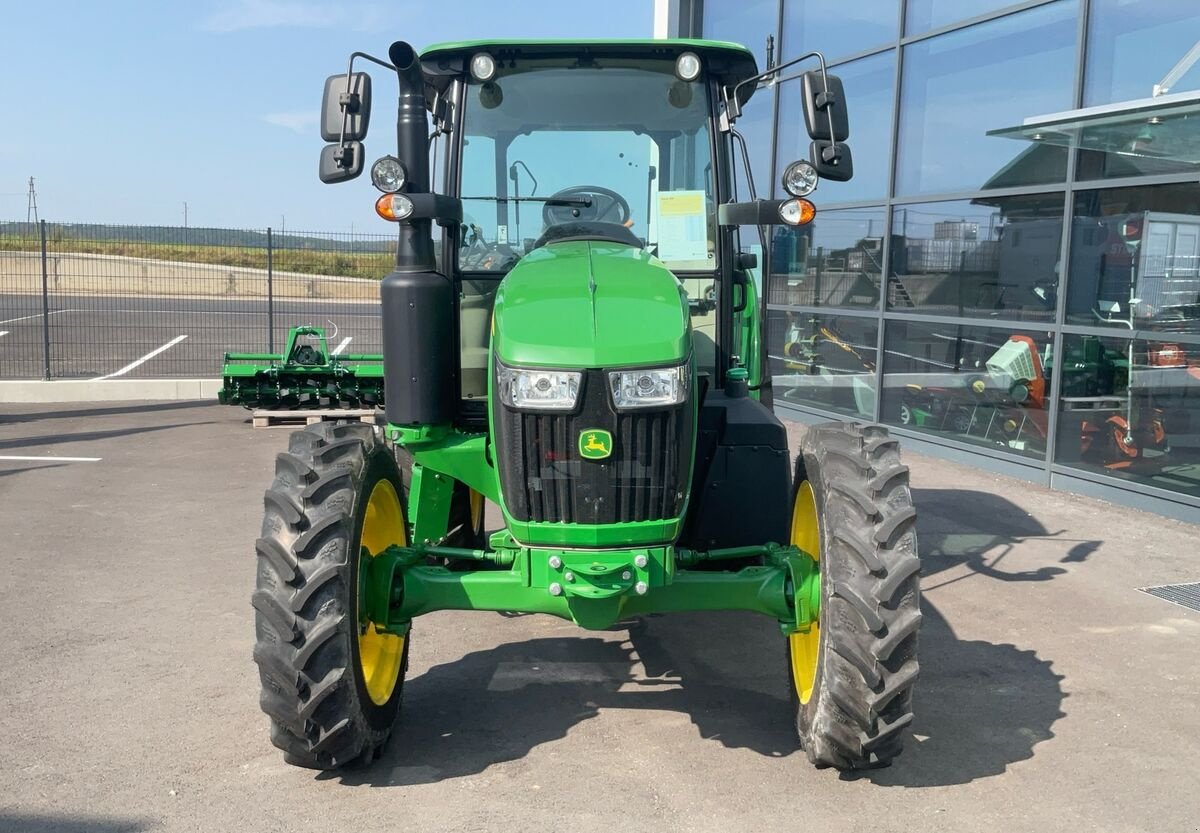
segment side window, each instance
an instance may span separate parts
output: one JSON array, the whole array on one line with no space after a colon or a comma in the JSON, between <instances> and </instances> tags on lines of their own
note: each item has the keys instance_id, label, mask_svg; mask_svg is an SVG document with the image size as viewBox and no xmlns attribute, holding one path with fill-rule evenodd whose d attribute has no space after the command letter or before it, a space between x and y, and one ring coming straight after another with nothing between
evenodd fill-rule
<instances>
[{"instance_id":1,"label":"side window","mask_svg":"<svg viewBox=\"0 0 1200 833\"><path fill-rule=\"evenodd\" d=\"M478 399L487 397L488 352L491 318L496 293L500 282L498 278L472 278L461 281L460 308L461 393L463 399Z\"/></svg>"},{"instance_id":2,"label":"side window","mask_svg":"<svg viewBox=\"0 0 1200 833\"><path fill-rule=\"evenodd\" d=\"M461 163L461 194L463 198L463 234L460 243L460 268L475 270L488 270L496 268L489 257L490 249L489 244L496 241L499 227L507 224L507 205L490 200L471 198L497 195L498 189L496 166L496 142L493 137L466 134L463 138L463 149Z\"/></svg>"}]
</instances>

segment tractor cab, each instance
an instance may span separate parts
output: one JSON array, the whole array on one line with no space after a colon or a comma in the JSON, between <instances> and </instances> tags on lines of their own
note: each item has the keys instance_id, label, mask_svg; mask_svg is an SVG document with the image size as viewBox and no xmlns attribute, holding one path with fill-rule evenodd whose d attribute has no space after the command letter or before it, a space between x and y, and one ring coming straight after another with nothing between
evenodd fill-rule
<instances>
[{"instance_id":1,"label":"tractor cab","mask_svg":"<svg viewBox=\"0 0 1200 833\"><path fill-rule=\"evenodd\" d=\"M816 53L760 74L750 51L735 44L696 40L647 41L485 41L438 44L418 54L404 43L394 45L388 56L401 77L401 143L412 149L381 157L371 168L372 181L385 193L376 206L383 218L429 227L436 271L454 283L456 362L444 369L456 379L453 418L457 424L484 426L494 306L504 278L523 265L555 264L535 272L576 273L571 253L590 252L588 272L594 277L596 253L613 253L605 262L648 265L653 275L668 270L687 298L687 346L704 387L722 387L729 368L745 368L752 398L770 397L764 350L759 349L763 314L753 274L760 265L747 244L769 223L810 223L816 209L805 199L821 176L842 180L852 175L845 107L839 79L826 73ZM758 201L735 123L759 82L775 81L787 68L806 60L817 65L803 76L804 112L813 139L812 160L794 162L784 179L788 200ZM343 181L362 171L371 82L365 74L350 72L327 81L324 119L331 144L321 156L324 181ZM434 192L452 216L403 215L415 194ZM406 139L404 109L413 107L420 92L430 121ZM638 310L627 306L622 317L638 331ZM542 323L576 323L571 315ZM576 341L581 333L561 333L562 341ZM417 144L418 135L428 137L428 150Z\"/></svg>"}]
</instances>

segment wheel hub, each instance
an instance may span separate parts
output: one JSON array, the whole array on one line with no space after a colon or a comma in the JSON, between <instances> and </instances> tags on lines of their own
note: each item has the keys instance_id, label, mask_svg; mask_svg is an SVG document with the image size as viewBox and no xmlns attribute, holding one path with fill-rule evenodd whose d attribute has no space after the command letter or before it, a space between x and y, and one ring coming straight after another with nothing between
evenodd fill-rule
<instances>
[{"instance_id":1,"label":"wheel hub","mask_svg":"<svg viewBox=\"0 0 1200 833\"><path fill-rule=\"evenodd\" d=\"M380 631L367 615L366 591L371 559L391 546L403 546L408 543L403 514L398 495L390 481L383 479L374 484L366 506L360 536L359 577L357 599L359 668L364 685L371 700L378 705L386 704L391 697L399 677L405 642L405 636Z\"/></svg>"}]
</instances>

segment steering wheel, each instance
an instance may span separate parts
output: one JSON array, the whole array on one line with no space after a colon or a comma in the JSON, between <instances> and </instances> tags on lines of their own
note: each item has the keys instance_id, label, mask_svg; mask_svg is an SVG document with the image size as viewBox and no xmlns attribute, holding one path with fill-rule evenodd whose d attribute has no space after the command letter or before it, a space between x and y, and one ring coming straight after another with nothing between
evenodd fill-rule
<instances>
[{"instance_id":1,"label":"steering wheel","mask_svg":"<svg viewBox=\"0 0 1200 833\"><path fill-rule=\"evenodd\" d=\"M591 206L585 206L544 204L543 209L543 220L545 225L549 226L578 221L609 222L624 225L628 222L632 214L629 204L619 193L607 188L591 185L583 185L563 189L551 195L550 199L591 199Z\"/></svg>"}]
</instances>

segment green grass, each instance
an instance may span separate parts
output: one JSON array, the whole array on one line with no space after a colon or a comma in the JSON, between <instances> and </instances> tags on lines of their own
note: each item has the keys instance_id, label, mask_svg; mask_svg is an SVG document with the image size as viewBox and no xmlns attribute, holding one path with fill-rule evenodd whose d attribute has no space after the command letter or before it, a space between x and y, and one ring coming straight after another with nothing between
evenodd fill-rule
<instances>
[{"instance_id":1,"label":"green grass","mask_svg":"<svg viewBox=\"0 0 1200 833\"><path fill-rule=\"evenodd\" d=\"M265 247L212 246L67 238L57 239L50 237L47 247L50 254L61 253L93 254L262 269L267 268L267 253ZM390 272L395 256L388 252L367 252L335 251L306 248L276 248L273 252L273 270L281 272L380 279ZM36 238L0 235L0 251L40 251L40 243Z\"/></svg>"}]
</instances>

